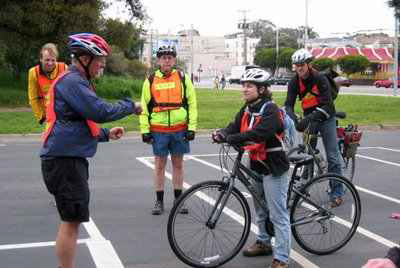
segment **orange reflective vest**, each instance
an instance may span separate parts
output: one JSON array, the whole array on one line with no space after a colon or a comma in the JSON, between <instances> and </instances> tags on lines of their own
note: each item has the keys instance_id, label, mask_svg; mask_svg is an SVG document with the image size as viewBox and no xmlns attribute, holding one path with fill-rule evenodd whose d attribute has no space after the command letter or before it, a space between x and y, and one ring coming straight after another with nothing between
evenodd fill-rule
<instances>
[{"instance_id":1,"label":"orange reflective vest","mask_svg":"<svg viewBox=\"0 0 408 276\"><path fill-rule=\"evenodd\" d=\"M66 70L63 74L58 77L52 85L48 92L49 99L49 103L46 108L46 123L45 130L42 136L44 144L47 140L55 124L57 118L56 117L55 108L54 103L55 105L55 85L64 77L71 72ZM90 120L86 120L86 122L88 126L92 136L97 139L100 135L100 131L101 131L97 123L94 122Z\"/></svg>"},{"instance_id":2,"label":"orange reflective vest","mask_svg":"<svg viewBox=\"0 0 408 276\"><path fill-rule=\"evenodd\" d=\"M179 72L175 69L170 75L163 78L154 77L151 85L151 92L153 104L152 112L159 112L163 111L179 109L183 104L183 94L182 83Z\"/></svg>"},{"instance_id":3,"label":"orange reflective vest","mask_svg":"<svg viewBox=\"0 0 408 276\"><path fill-rule=\"evenodd\" d=\"M244 146L244 149L249 151L249 155L250 159L260 161L265 160L267 156L267 152L277 151L281 151L284 149L282 143L284 134L284 131L280 134L275 133L275 137L281 142L282 147L267 148L265 142L259 143L255 143L250 145ZM267 106L269 102L265 102L258 113L250 113L247 107L241 119L240 132L245 132L250 130L257 125L261 121L263 110ZM283 124L284 116L282 111L279 111L279 118L281 123Z\"/></svg>"},{"instance_id":4,"label":"orange reflective vest","mask_svg":"<svg viewBox=\"0 0 408 276\"><path fill-rule=\"evenodd\" d=\"M263 143L258 143L250 145L244 146L244 149L249 151L249 155L250 159L255 160L265 160L266 158L266 146L265 142L261 142ZM241 119L240 133L245 132L250 130L254 127L259 123L261 119L261 115L260 114L256 116L251 114L246 110L243 115ZM249 121L248 123L250 115L251 116L250 123Z\"/></svg>"},{"instance_id":5,"label":"orange reflective vest","mask_svg":"<svg viewBox=\"0 0 408 276\"><path fill-rule=\"evenodd\" d=\"M313 86L311 91L306 91L306 88L301 79L299 78L300 97L301 97L302 104L302 108L303 110L314 107L318 106L319 102L320 102L317 96L321 93L319 91L317 85L318 84L313 85Z\"/></svg>"},{"instance_id":6,"label":"orange reflective vest","mask_svg":"<svg viewBox=\"0 0 408 276\"><path fill-rule=\"evenodd\" d=\"M65 69L65 64L57 61L56 68L57 71L54 79L50 79L45 75L40 73L40 64L35 67L36 78L37 76L38 89L39 97L43 99L45 108L48 105L49 101L48 93L50 88L53 83L58 77L64 73Z\"/></svg>"}]
</instances>

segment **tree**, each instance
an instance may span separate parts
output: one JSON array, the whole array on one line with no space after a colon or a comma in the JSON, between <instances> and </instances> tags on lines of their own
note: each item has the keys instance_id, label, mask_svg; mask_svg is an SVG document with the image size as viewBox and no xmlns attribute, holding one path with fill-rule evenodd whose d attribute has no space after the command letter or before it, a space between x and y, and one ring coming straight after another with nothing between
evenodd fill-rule
<instances>
[{"instance_id":1,"label":"tree","mask_svg":"<svg viewBox=\"0 0 408 276\"><path fill-rule=\"evenodd\" d=\"M57 1L37 0L16 1L12 0L3 0L0 12L0 42L4 43L6 50L6 60L13 68L15 76L19 78L21 71L35 64L39 57L39 50L42 45L48 42L52 42L59 45L59 48L67 43L67 37L69 33L84 31L89 32L96 32L100 18L101 11L105 6L104 2L97 0Z\"/></svg>"},{"instance_id":2,"label":"tree","mask_svg":"<svg viewBox=\"0 0 408 276\"><path fill-rule=\"evenodd\" d=\"M275 71L276 69L276 50L273 48L264 48L256 51L255 57L254 59L254 63L262 67L271 69L271 71Z\"/></svg>"},{"instance_id":3,"label":"tree","mask_svg":"<svg viewBox=\"0 0 408 276\"><path fill-rule=\"evenodd\" d=\"M357 56L347 55L342 57L337 60L337 64L340 66L341 70L348 75L353 74L359 72L363 72L370 66L370 62L366 57L362 56Z\"/></svg>"},{"instance_id":4,"label":"tree","mask_svg":"<svg viewBox=\"0 0 408 276\"><path fill-rule=\"evenodd\" d=\"M260 38L260 42L258 43L257 48L276 48L276 33L277 27L272 21L260 19L249 24L249 28L248 35L251 37L255 37ZM279 34L279 48L292 48L297 49L299 45L298 44L298 40L302 38L304 33L304 28L305 27L301 26L297 29L291 28L279 28L278 32ZM314 38L318 37L318 33L314 32L312 28L308 27L309 38Z\"/></svg>"},{"instance_id":5,"label":"tree","mask_svg":"<svg viewBox=\"0 0 408 276\"><path fill-rule=\"evenodd\" d=\"M287 70L291 70L292 68L292 62L291 58L293 54L296 50L292 48L284 48L280 53L278 59L279 67L283 67L289 69Z\"/></svg>"},{"instance_id":6,"label":"tree","mask_svg":"<svg viewBox=\"0 0 408 276\"><path fill-rule=\"evenodd\" d=\"M312 66L317 70L319 71L323 71L327 69L333 69L335 63L332 59L328 58L321 58L317 59L312 62Z\"/></svg>"},{"instance_id":7,"label":"tree","mask_svg":"<svg viewBox=\"0 0 408 276\"><path fill-rule=\"evenodd\" d=\"M102 11L110 5L106 0L73 0L69 1L43 0L26 0L22 1L8 0L2 0L0 12L0 42L5 46L6 50L4 56L5 60L13 69L15 76L19 79L21 72L38 62L40 46L48 42L52 42L58 45L62 57L68 57L65 45L67 44L69 35L73 33L84 32L88 32L101 33L106 26L102 16ZM124 3L129 9L131 19L143 20L145 12L139 0L116 0ZM123 38L123 34L126 30L126 25L115 29L116 31L120 30L120 35L112 35L112 39ZM122 45L134 45L134 36L132 42L124 40L116 42ZM114 28L118 26L108 26ZM115 24L109 21L109 24Z\"/></svg>"}]
</instances>

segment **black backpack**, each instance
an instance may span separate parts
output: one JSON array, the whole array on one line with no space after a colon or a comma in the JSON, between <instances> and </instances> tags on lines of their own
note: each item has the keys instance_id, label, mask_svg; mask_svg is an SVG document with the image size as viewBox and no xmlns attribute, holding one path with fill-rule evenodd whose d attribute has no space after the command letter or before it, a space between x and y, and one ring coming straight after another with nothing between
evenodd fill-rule
<instances>
[{"instance_id":1,"label":"black backpack","mask_svg":"<svg viewBox=\"0 0 408 276\"><path fill-rule=\"evenodd\" d=\"M332 69L327 69L321 72L326 78L327 78L331 89L332 97L333 101L336 99L340 90L340 85L336 83L335 78L339 76L339 74L335 71Z\"/></svg>"}]
</instances>

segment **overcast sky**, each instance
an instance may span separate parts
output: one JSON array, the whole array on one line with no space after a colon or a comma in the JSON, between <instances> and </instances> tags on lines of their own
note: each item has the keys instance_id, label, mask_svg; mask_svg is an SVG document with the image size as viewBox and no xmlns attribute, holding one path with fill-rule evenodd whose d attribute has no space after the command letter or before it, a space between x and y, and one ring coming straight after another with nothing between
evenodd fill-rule
<instances>
[{"instance_id":1,"label":"overcast sky","mask_svg":"<svg viewBox=\"0 0 408 276\"><path fill-rule=\"evenodd\" d=\"M193 27L199 31L202 36L221 36L238 31L237 24L244 14L238 10L248 10L247 17L249 21L264 19L271 21L279 26L295 28L305 24L306 0L175 0L171 1L159 0L141 0L149 15L153 20L150 28L156 29L161 33L175 33L181 29ZM394 30L394 23L393 10L388 7L385 0L309 0L308 25L322 37L335 36L340 36L334 33L354 32L364 30L387 29L383 32L393 35ZM124 8L123 6L112 6L108 13L112 18L119 17Z\"/></svg>"}]
</instances>

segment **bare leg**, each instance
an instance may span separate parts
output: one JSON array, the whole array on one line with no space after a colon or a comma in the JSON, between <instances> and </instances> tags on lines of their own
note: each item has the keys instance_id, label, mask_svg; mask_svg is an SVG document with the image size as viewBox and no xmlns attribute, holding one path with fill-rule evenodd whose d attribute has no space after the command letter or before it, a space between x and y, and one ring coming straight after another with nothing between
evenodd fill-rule
<instances>
[{"instance_id":1,"label":"bare leg","mask_svg":"<svg viewBox=\"0 0 408 276\"><path fill-rule=\"evenodd\" d=\"M173 172L173 176L172 180L174 189L182 190L183 184L183 155L172 155L171 157Z\"/></svg>"},{"instance_id":2,"label":"bare leg","mask_svg":"<svg viewBox=\"0 0 408 276\"><path fill-rule=\"evenodd\" d=\"M164 189L165 174L165 170L167 159L167 157L165 156L155 156L155 187L156 191L163 191Z\"/></svg>"},{"instance_id":3,"label":"bare leg","mask_svg":"<svg viewBox=\"0 0 408 276\"><path fill-rule=\"evenodd\" d=\"M59 262L59 267L64 268L70 268L74 267L76 252L77 241L80 222L62 222L59 227L57 235L56 244L56 251Z\"/></svg>"}]
</instances>

